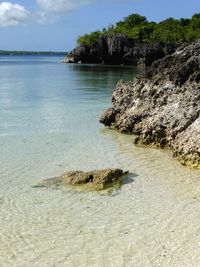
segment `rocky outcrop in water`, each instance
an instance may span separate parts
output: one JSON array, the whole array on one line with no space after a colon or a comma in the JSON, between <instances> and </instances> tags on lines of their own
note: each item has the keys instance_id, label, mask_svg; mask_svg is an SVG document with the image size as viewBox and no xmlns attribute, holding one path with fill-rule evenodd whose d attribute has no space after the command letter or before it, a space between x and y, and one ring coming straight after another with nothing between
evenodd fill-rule
<instances>
[{"instance_id":1,"label":"rocky outcrop in water","mask_svg":"<svg viewBox=\"0 0 200 267\"><path fill-rule=\"evenodd\" d=\"M116 89L113 94L112 100L113 106L103 113L99 121L108 126L117 129L123 132L136 134L135 143L139 144L152 145L160 147L168 147L172 148L174 156L179 158L182 163L194 167L200 167L200 40L194 44L179 48L175 53L155 62L154 63L151 70L145 74L137 77L132 82L126 83L122 81L119 82Z\"/></svg>"},{"instance_id":2,"label":"rocky outcrop in water","mask_svg":"<svg viewBox=\"0 0 200 267\"><path fill-rule=\"evenodd\" d=\"M86 172L80 171L73 171L65 172L65 173L58 177L48 179L39 184L38 186L47 186L49 187L54 186L58 187L61 186L65 186L69 185L74 186L79 186L80 189L83 188L83 190L101 190L114 187L117 188L121 186L123 177L125 175L129 173L127 172L123 172L123 170L119 169L105 169L101 170L98 170Z\"/></svg>"},{"instance_id":3,"label":"rocky outcrop in water","mask_svg":"<svg viewBox=\"0 0 200 267\"><path fill-rule=\"evenodd\" d=\"M79 63L77 62L86 63L92 63L115 64L128 64L132 65L141 64L150 65L154 61L174 52L177 47L177 44L170 44L158 43L154 44L138 43L122 34L114 34L116 35L101 36L98 41L93 43L93 45L89 46L82 44L78 45L75 49L70 52L63 62L66 63Z\"/></svg>"}]
</instances>

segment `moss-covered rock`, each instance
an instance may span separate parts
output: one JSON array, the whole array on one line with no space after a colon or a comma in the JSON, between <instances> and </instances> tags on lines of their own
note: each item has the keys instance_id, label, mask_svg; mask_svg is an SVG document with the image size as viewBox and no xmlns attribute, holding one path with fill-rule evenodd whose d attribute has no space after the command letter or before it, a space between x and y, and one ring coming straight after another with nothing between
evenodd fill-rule
<instances>
[{"instance_id":1,"label":"moss-covered rock","mask_svg":"<svg viewBox=\"0 0 200 267\"><path fill-rule=\"evenodd\" d=\"M124 171L120 169L104 169L100 170L96 170L87 172L79 171L69 171L64 173L60 176L53 178L47 179L40 183L39 184L38 186L51 187L55 187L70 186L77 187L81 190L85 191L90 190L88 191L95 190L102 190L110 188L119 188L122 184L123 179L124 178L122 177L129 173Z\"/></svg>"}]
</instances>

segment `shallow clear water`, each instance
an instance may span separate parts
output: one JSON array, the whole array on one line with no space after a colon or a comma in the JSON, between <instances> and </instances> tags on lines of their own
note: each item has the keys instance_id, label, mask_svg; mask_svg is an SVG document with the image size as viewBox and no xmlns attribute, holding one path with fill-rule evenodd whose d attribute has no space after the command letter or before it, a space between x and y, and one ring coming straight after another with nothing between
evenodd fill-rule
<instances>
[{"instance_id":1,"label":"shallow clear water","mask_svg":"<svg viewBox=\"0 0 200 267\"><path fill-rule=\"evenodd\" d=\"M98 121L101 112L110 105L112 91L119 79L131 80L138 70L133 68L87 65L68 65L60 64L60 57L15 57L0 57L0 222L0 266L93 266L108 267L135 266L139 267L178 266L200 266L200 225L200 172L184 168L172 158L169 151L137 147L133 146L133 138L104 128ZM102 193L77 193L68 188L60 190L31 187L43 179L56 176L67 170L92 170L106 167L118 167L131 172L120 190L111 194Z\"/></svg>"}]
</instances>

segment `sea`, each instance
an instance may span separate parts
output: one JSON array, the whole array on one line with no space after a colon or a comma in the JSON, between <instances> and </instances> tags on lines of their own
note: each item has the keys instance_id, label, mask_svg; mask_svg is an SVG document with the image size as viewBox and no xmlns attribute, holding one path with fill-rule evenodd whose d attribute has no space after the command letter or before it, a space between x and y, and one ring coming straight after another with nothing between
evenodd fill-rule
<instances>
[{"instance_id":1,"label":"sea","mask_svg":"<svg viewBox=\"0 0 200 267\"><path fill-rule=\"evenodd\" d=\"M107 128L99 123L99 117L105 109L111 106L112 93L119 79L130 81L142 70L129 66L113 66L78 64L62 64L60 56L0 56L0 267L105 267L200 267L200 172L183 166L173 158L171 151L134 146L134 136L122 134ZM108 192L82 192L69 188L48 188L36 186L45 179L58 176L66 171L103 169L101 168L121 168L130 173L119 190Z\"/></svg>"}]
</instances>

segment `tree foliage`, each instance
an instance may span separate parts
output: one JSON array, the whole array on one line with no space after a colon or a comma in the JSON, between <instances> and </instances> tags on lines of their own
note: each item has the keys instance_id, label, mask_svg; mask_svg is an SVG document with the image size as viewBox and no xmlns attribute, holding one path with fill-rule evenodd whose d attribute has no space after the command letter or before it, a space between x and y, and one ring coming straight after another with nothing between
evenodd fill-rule
<instances>
[{"instance_id":1,"label":"tree foliage","mask_svg":"<svg viewBox=\"0 0 200 267\"><path fill-rule=\"evenodd\" d=\"M98 31L92 32L89 34L85 34L79 37L77 41L78 43L88 45L86 46L90 46L97 41L98 41L99 37L105 32L103 28L103 31L102 32Z\"/></svg>"},{"instance_id":2,"label":"tree foliage","mask_svg":"<svg viewBox=\"0 0 200 267\"><path fill-rule=\"evenodd\" d=\"M195 14L189 19L182 18L178 19L169 18L158 23L154 22L148 22L147 18L138 14L132 14L122 20L118 22L114 25L109 25L107 29L105 28L101 31L96 31L89 34L85 34L79 37L77 41L80 44L84 44L88 46L92 46L96 42L98 42L100 36L105 36L120 33L136 41L141 42L149 43L164 42L166 43L173 42L177 43L190 42L194 41L200 38L200 12L199 14Z\"/></svg>"}]
</instances>

